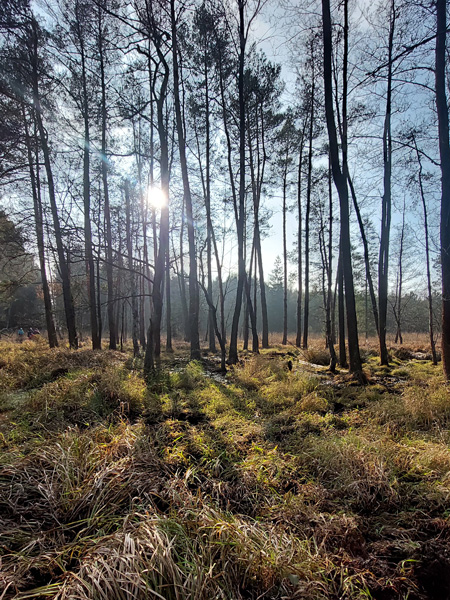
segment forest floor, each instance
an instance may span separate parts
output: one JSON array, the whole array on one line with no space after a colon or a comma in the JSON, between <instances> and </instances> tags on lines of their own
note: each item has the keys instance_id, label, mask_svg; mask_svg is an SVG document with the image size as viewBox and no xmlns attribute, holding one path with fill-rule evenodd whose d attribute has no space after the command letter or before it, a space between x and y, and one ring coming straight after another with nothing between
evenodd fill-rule
<instances>
[{"instance_id":1,"label":"forest floor","mask_svg":"<svg viewBox=\"0 0 450 600\"><path fill-rule=\"evenodd\" d=\"M0 600L15 598L99 599L276 599L450 599L450 388L444 383L441 366L435 367L416 351L427 351L417 340L392 349L392 366L382 368L369 343L363 352L369 384L361 387L344 371L334 376L325 369L326 353L316 343L307 354L291 347L275 346L256 357L242 352L242 362L224 376L216 373L211 357L202 362L188 362L186 347L164 357L162 375L148 388L142 377L142 360L123 352L49 349L43 341L18 343L0 342Z\"/></svg>"}]
</instances>

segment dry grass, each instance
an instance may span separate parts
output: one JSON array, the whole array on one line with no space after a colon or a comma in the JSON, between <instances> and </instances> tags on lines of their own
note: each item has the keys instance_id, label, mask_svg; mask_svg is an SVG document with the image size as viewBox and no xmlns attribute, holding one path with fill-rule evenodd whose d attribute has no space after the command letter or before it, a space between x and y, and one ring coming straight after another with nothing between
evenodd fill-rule
<instances>
[{"instance_id":1,"label":"dry grass","mask_svg":"<svg viewBox=\"0 0 450 600\"><path fill-rule=\"evenodd\" d=\"M200 362L188 363L182 351L166 359L170 371L152 389L146 389L137 362L119 353L59 350L50 351L42 345L1 345L5 363L0 372L0 598L108 599L151 598L205 600L211 598L256 599L269 598L335 599L386 598L433 599L450 597L447 586L448 504L450 499L449 392L438 370L425 361L399 360L383 373L367 347L367 368L375 380L364 389L342 375L334 377L325 369L304 364L305 356L295 349L280 346L257 357L248 356L224 378L212 376ZM324 348L313 340L310 358L314 363ZM287 359L293 360L293 371L287 369Z\"/></svg>"},{"instance_id":2,"label":"dry grass","mask_svg":"<svg viewBox=\"0 0 450 600\"><path fill-rule=\"evenodd\" d=\"M5 342L0 342L0 351L2 359L2 366L0 370L0 390L15 389L28 389L38 387L65 372L79 368L85 369L94 368L100 368L122 363L126 360L126 356L118 352L108 351L95 351L84 349L77 351L72 351L62 347L49 349L44 339L40 339L36 341L27 341L21 344L16 344Z\"/></svg>"}]
</instances>

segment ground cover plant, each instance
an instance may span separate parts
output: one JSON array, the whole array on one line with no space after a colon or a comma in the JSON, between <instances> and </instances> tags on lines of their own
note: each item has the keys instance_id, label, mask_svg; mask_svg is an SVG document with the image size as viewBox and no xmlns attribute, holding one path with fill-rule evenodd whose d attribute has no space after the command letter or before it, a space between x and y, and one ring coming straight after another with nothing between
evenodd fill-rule
<instances>
[{"instance_id":1,"label":"ground cover plant","mask_svg":"<svg viewBox=\"0 0 450 600\"><path fill-rule=\"evenodd\" d=\"M319 360L324 351L317 341L307 353L277 345L257 356L242 354L242 361L225 375L218 374L210 357L190 363L183 348L164 358L162 373L150 387L144 384L141 361L124 352L50 349L43 343L0 343L0 598L111 599L309 598L440 599L450 597L450 394L440 369L417 355L428 349L410 340L405 349L391 348L392 365L382 368L368 343L363 366L369 383L361 387L343 371L333 376Z\"/></svg>"}]
</instances>

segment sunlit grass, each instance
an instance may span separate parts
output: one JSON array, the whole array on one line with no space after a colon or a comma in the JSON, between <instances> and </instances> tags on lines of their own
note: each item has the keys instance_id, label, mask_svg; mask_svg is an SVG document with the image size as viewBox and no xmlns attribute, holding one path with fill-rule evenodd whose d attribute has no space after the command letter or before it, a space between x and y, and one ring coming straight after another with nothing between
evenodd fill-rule
<instances>
[{"instance_id":1,"label":"sunlit grass","mask_svg":"<svg viewBox=\"0 0 450 600\"><path fill-rule=\"evenodd\" d=\"M143 382L140 362L116 352L51 350L44 345L2 344L4 364L0 370L0 557L0 584L4 598L151 598L256 598L260 597L316 599L398 597L427 593L420 570L428 561L425 539L440 547L448 528L448 503L450 499L450 394L439 369L425 361L397 359L385 369L367 348L368 386L358 386L343 373L333 376L315 362L324 348L314 341L310 356L291 348L277 346L255 357L250 354L224 377L215 375L207 363L189 361L184 350L163 358L164 374L148 388Z\"/></svg>"}]
</instances>

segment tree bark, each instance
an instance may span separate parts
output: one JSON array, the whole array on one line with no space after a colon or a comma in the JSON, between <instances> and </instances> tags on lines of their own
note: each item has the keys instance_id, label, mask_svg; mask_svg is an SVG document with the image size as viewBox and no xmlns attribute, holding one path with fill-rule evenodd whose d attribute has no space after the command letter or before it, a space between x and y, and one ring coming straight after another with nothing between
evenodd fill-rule
<instances>
[{"instance_id":1,"label":"tree bark","mask_svg":"<svg viewBox=\"0 0 450 600\"><path fill-rule=\"evenodd\" d=\"M199 284L203 291L208 305L211 309L213 314L214 328L215 333L217 337L221 351L221 367L220 369L222 373L226 373L226 350L225 341L221 334L218 326L217 317L217 310L213 302L211 297L209 295L207 290L200 280Z\"/></svg>"},{"instance_id":2,"label":"tree bark","mask_svg":"<svg viewBox=\"0 0 450 600\"><path fill-rule=\"evenodd\" d=\"M259 213L262 187L264 180L265 167L267 159L267 155L265 145L265 136L264 117L261 109L261 135L262 157L262 164L260 164L259 154L260 150L258 140L256 149L258 165L257 172L255 174L255 168L253 150L251 142L250 128L247 128L247 132L249 153L249 160L253 200L253 213L254 221L253 244L256 253L255 260L255 267L257 262L258 266L262 322L262 348L269 348L269 337L268 314L263 262L262 258L261 241L261 237L259 223ZM258 123L258 107L257 105L255 118ZM259 127L255 135L259 136ZM255 295L256 293L256 276L255 278Z\"/></svg>"},{"instance_id":3,"label":"tree bark","mask_svg":"<svg viewBox=\"0 0 450 600\"><path fill-rule=\"evenodd\" d=\"M98 250L95 262L96 276L96 305L98 328L98 335L100 340L102 339L103 317L102 319L101 285L100 262L100 254L102 246L101 231L101 209L100 192L99 190L98 203L97 223L98 241Z\"/></svg>"},{"instance_id":4,"label":"tree bark","mask_svg":"<svg viewBox=\"0 0 450 600\"><path fill-rule=\"evenodd\" d=\"M379 336L379 323L378 310L375 291L370 266L370 261L369 248L364 226L356 196L356 195L352 180L348 172L348 181L352 197L354 207L357 218L364 250L364 260L365 264L366 278L369 290L369 294L371 299L372 311L377 333Z\"/></svg>"},{"instance_id":5,"label":"tree bark","mask_svg":"<svg viewBox=\"0 0 450 600\"><path fill-rule=\"evenodd\" d=\"M170 253L168 247L166 258L166 311L166 352L173 352L172 337L172 322L171 299L170 276Z\"/></svg>"},{"instance_id":6,"label":"tree bark","mask_svg":"<svg viewBox=\"0 0 450 600\"><path fill-rule=\"evenodd\" d=\"M184 226L185 220L184 199L183 199L180 230L180 263L179 286L183 319L184 337L184 341L189 343L190 337L189 316L186 289L186 284L184 266Z\"/></svg>"},{"instance_id":7,"label":"tree bark","mask_svg":"<svg viewBox=\"0 0 450 600\"><path fill-rule=\"evenodd\" d=\"M85 255L90 318L92 345L92 349L101 349L101 340L99 336L97 314L95 280L95 272L93 254L90 201L90 139L89 116L89 106L86 73L86 61L84 43L81 31L78 36L80 45L81 72L82 84L82 110L84 125L83 169L83 198L84 220Z\"/></svg>"},{"instance_id":8,"label":"tree bark","mask_svg":"<svg viewBox=\"0 0 450 600\"><path fill-rule=\"evenodd\" d=\"M388 295L388 277L391 212L391 190L392 156L391 117L392 75L392 68L393 40L395 28L395 9L394 0L392 0L388 49L388 71L387 88L386 107L383 137L384 186L384 191L382 201L382 210L380 244L378 271L378 289L379 299L378 303L379 319L380 363L384 365L389 365L389 356L386 344L386 330Z\"/></svg>"},{"instance_id":9,"label":"tree bark","mask_svg":"<svg viewBox=\"0 0 450 600\"><path fill-rule=\"evenodd\" d=\"M149 283L150 276L148 264L147 231L147 215L148 211L146 194L144 193L142 173L142 138L141 115L139 112L138 117L138 126L136 135L134 121L133 124L133 130L135 141L135 153L138 176L139 210L141 221L143 243L142 241L143 259L141 263L140 274L138 282L139 288L139 306L138 310L139 314L139 341L141 348L145 351L146 345L145 322L145 286L146 282L145 275L148 277L147 282ZM141 261L141 252L139 249L139 258ZM136 137L137 139L137 149L136 146Z\"/></svg>"},{"instance_id":10,"label":"tree bark","mask_svg":"<svg viewBox=\"0 0 450 600\"><path fill-rule=\"evenodd\" d=\"M243 351L248 350L249 330L250 329L249 324L249 306L247 301L247 297L245 295L244 300L244 307L243 330ZM254 249L253 244L252 246L250 254L250 259L248 281L248 285L251 290L252 281L251 281L253 265Z\"/></svg>"},{"instance_id":11,"label":"tree bark","mask_svg":"<svg viewBox=\"0 0 450 600\"><path fill-rule=\"evenodd\" d=\"M238 351L237 346L239 322L241 310L243 292L246 278L244 258L244 233L245 211L245 187L246 183L245 172L245 109L244 86L244 67L246 40L245 30L244 13L245 0L238 0L239 18L239 38L240 42L239 63L238 79L239 103L239 155L240 159L239 184L239 203L237 214L238 262L238 280L235 305L230 338L229 357L229 364L236 364L238 361Z\"/></svg>"},{"instance_id":12,"label":"tree bark","mask_svg":"<svg viewBox=\"0 0 450 600\"><path fill-rule=\"evenodd\" d=\"M309 241L311 202L312 184L312 166L313 144L314 110L314 95L315 91L314 70L313 68L311 98L309 133L308 167L307 184L306 212L305 217L305 280L304 303L303 346L306 350L308 346L309 320L309 266L310 268L309 252L310 248Z\"/></svg>"},{"instance_id":13,"label":"tree bark","mask_svg":"<svg viewBox=\"0 0 450 600\"><path fill-rule=\"evenodd\" d=\"M448 107L446 93L446 0L436 0L437 22L437 34L436 39L435 64L436 108L437 106L441 176L441 200L440 233L442 280L442 357L444 374L447 380L450 380L450 155Z\"/></svg>"},{"instance_id":14,"label":"tree bark","mask_svg":"<svg viewBox=\"0 0 450 600\"><path fill-rule=\"evenodd\" d=\"M126 234L127 246L128 262L130 286L132 317L132 332L133 354L135 357L139 355L139 316L137 302L136 276L134 271L133 250L133 245L131 219L132 220L129 184L128 180L125 180L124 184L124 188L126 207Z\"/></svg>"},{"instance_id":15,"label":"tree bark","mask_svg":"<svg viewBox=\"0 0 450 600\"><path fill-rule=\"evenodd\" d=\"M182 175L184 195L186 206L189 252L189 316L191 355L191 359L200 359L199 323L199 300L197 270L197 259L196 255L192 200L188 172L186 154L186 143L182 118L179 87L180 87L180 75L178 59L177 26L175 10L175 0L170 0L171 19L172 41L173 75L175 109L179 152Z\"/></svg>"},{"instance_id":16,"label":"tree bark","mask_svg":"<svg viewBox=\"0 0 450 600\"><path fill-rule=\"evenodd\" d=\"M151 312L144 363L144 374L146 381L150 383L156 369L160 369L161 339L161 329L163 302L163 291L165 268L165 260L169 242L169 162L168 141L164 114L169 76L169 67L166 60L164 51L160 45L161 40L157 36L155 46L162 69L162 78L156 99L157 111L157 126L160 145L160 167L161 189L165 202L161 209L159 237L159 241L155 263L154 276L152 292L152 303Z\"/></svg>"},{"instance_id":17,"label":"tree bark","mask_svg":"<svg viewBox=\"0 0 450 600\"><path fill-rule=\"evenodd\" d=\"M208 65L205 57L204 67L205 87L205 105L206 137L206 186L205 205L207 217L207 277L208 297L212 300L212 244L213 230L211 214L211 186L210 163L210 117L209 92ZM208 306L209 351L216 353L214 312L210 306Z\"/></svg>"},{"instance_id":18,"label":"tree bark","mask_svg":"<svg viewBox=\"0 0 450 600\"><path fill-rule=\"evenodd\" d=\"M346 171L346 108L343 112L343 162L344 172L340 169L338 144L333 107L332 74L332 32L330 8L330 0L322 0L324 57L324 74L325 108L330 150L330 156L333 178L339 197L341 222L340 251L345 288L345 292L350 371L363 380L362 366L359 349L356 309L351 254L349 215L349 204Z\"/></svg>"},{"instance_id":19,"label":"tree bark","mask_svg":"<svg viewBox=\"0 0 450 600\"><path fill-rule=\"evenodd\" d=\"M338 321L339 343L339 363L342 368L347 368L348 366L346 350L345 321L345 305L344 282L341 254L339 255L338 272Z\"/></svg>"},{"instance_id":20,"label":"tree bark","mask_svg":"<svg viewBox=\"0 0 450 600\"><path fill-rule=\"evenodd\" d=\"M403 344L402 330L401 332L402 310L402 298L403 276L403 253L404 243L405 221L405 204L404 202L403 211L402 226L400 242L399 255L398 269L396 289L396 301L393 308L394 316L396 323L396 330L395 343Z\"/></svg>"},{"instance_id":21,"label":"tree bark","mask_svg":"<svg viewBox=\"0 0 450 600\"><path fill-rule=\"evenodd\" d=\"M333 200L332 187L331 164L329 163L328 175L329 211L328 251L327 274L327 285L326 308L326 337L330 355L330 369L334 374L336 367L337 359L335 351L332 327L332 260L333 250L332 246L333 236Z\"/></svg>"},{"instance_id":22,"label":"tree bark","mask_svg":"<svg viewBox=\"0 0 450 600\"><path fill-rule=\"evenodd\" d=\"M103 12L101 8L98 9L98 45L100 65L101 99L101 166L104 201L104 214L106 229L105 235L107 291L107 306L109 337L109 348L116 351L117 345L117 323L115 318L114 303L113 257L112 238L111 216L109 196L108 175L107 143L106 139L107 131L107 121L108 117L106 99L105 63L104 54L104 44L102 26L102 16Z\"/></svg>"},{"instance_id":23,"label":"tree bark","mask_svg":"<svg viewBox=\"0 0 450 600\"><path fill-rule=\"evenodd\" d=\"M287 209L286 205L287 185L287 156L283 176L283 182L282 186L283 192L282 214L283 230L282 237L283 235L283 330L282 345L287 345L287 295L288 289L287 282L288 284L287 269L287 243L286 220L286 213Z\"/></svg>"},{"instance_id":24,"label":"tree bark","mask_svg":"<svg viewBox=\"0 0 450 600\"><path fill-rule=\"evenodd\" d=\"M426 257L428 303L429 313L429 333L433 364L436 366L438 361L437 360L436 347L434 335L433 305L431 279L430 258L429 243L428 220L428 215L422 177L423 169L420 155L415 138L413 138L417 158L419 166L419 171L418 175L420 192L424 217L424 228Z\"/></svg>"},{"instance_id":25,"label":"tree bark","mask_svg":"<svg viewBox=\"0 0 450 600\"><path fill-rule=\"evenodd\" d=\"M298 262L297 271L298 292L297 295L297 321L296 344L297 348L301 346L302 330L302 284L303 286L302 277L302 216L301 193L302 174L303 150L303 135L302 137L300 147L298 170L297 197L298 222L297 239Z\"/></svg>"},{"instance_id":26,"label":"tree bark","mask_svg":"<svg viewBox=\"0 0 450 600\"><path fill-rule=\"evenodd\" d=\"M35 132L36 171L35 172L31 138L29 132L26 113L22 104L22 113L25 130L25 137L33 200L35 223L35 227L43 294L47 333L50 348L57 347L58 343L53 316L51 298L46 269L43 216L40 187L39 164L38 142L36 131Z\"/></svg>"},{"instance_id":27,"label":"tree bark","mask_svg":"<svg viewBox=\"0 0 450 600\"><path fill-rule=\"evenodd\" d=\"M33 30L31 55L32 73L33 102L39 134L41 146L44 158L44 163L47 177L47 181L58 257L59 267L62 283L65 314L70 348L74 349L78 349L78 338L75 323L75 312L71 288L69 270L62 239L62 236L56 200L55 189L50 157L50 150L48 145L47 132L45 129L42 118L42 109L40 99L38 68L38 41L37 24L34 20L31 25Z\"/></svg>"}]
</instances>

